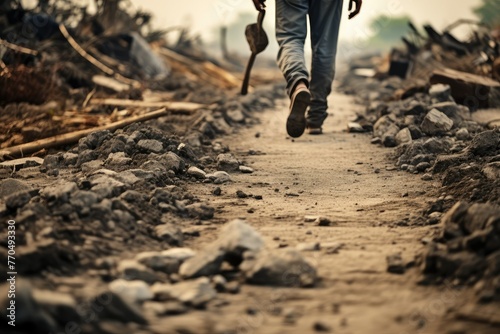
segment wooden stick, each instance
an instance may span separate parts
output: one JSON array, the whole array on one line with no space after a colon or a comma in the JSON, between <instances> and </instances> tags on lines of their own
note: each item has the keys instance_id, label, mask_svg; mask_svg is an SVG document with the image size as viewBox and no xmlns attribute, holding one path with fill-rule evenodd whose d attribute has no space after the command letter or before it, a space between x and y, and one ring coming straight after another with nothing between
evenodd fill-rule
<instances>
[{"instance_id":1,"label":"wooden stick","mask_svg":"<svg viewBox=\"0 0 500 334\"><path fill-rule=\"evenodd\" d=\"M30 49L13 44L6 41L2 39L0 39L0 44L10 49L18 52L27 54L35 56L38 55L38 51Z\"/></svg>"},{"instance_id":2,"label":"wooden stick","mask_svg":"<svg viewBox=\"0 0 500 334\"><path fill-rule=\"evenodd\" d=\"M15 157L33 153L43 149L53 148L58 146L67 145L75 143L80 139L88 135L93 132L106 130L113 131L136 122L142 122L168 115L173 111L163 108L158 110L141 115L135 116L116 122L106 125L65 134L59 135L53 137L42 139L32 142L23 144L0 150L0 157ZM195 109L192 109L191 112Z\"/></svg>"},{"instance_id":3,"label":"wooden stick","mask_svg":"<svg viewBox=\"0 0 500 334\"><path fill-rule=\"evenodd\" d=\"M142 85L135 80L130 79L125 77L118 73L117 73L112 69L108 67L91 55L80 46L69 33L66 27L62 23L59 26L60 31L67 40L72 47L84 58L100 70L108 75L113 76L118 80L122 82L133 86L134 87L139 87Z\"/></svg>"},{"instance_id":4,"label":"wooden stick","mask_svg":"<svg viewBox=\"0 0 500 334\"><path fill-rule=\"evenodd\" d=\"M206 106L204 105L195 103L185 102L153 102L132 100L116 99L110 98L108 99L93 99L90 101L90 105L104 105L113 106L130 107L153 108L158 108L165 107L171 110L177 110L192 111L200 109Z\"/></svg>"}]
</instances>

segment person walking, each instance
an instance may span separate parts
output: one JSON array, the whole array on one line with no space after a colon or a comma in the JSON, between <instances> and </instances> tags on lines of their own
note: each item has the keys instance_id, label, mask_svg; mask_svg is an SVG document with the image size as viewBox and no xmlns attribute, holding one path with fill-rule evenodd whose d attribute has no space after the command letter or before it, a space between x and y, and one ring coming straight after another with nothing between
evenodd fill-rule
<instances>
[{"instance_id":1,"label":"person walking","mask_svg":"<svg viewBox=\"0 0 500 334\"><path fill-rule=\"evenodd\" d=\"M296 138L301 136L307 127L309 134L321 134L323 123L327 116L327 97L331 92L331 88L335 73L335 60L337 51L338 37L343 5L343 0L276 0L276 36L279 46L278 63L287 83L286 87L290 100L290 111L286 125L287 133L292 137ZM307 16L309 16L311 45L312 49L312 64L310 75L306 67L304 52L304 45L307 33ZM360 14L362 0L349 0L349 20ZM258 12L266 9L265 0L252 0Z\"/></svg>"}]
</instances>

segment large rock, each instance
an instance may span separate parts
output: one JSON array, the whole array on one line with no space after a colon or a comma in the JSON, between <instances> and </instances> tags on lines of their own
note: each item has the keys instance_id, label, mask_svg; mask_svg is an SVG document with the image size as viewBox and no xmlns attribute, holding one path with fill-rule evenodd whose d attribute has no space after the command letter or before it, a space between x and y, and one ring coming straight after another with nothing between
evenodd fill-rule
<instances>
[{"instance_id":1,"label":"large rock","mask_svg":"<svg viewBox=\"0 0 500 334\"><path fill-rule=\"evenodd\" d=\"M495 156L500 148L500 132L497 130L491 130L489 131L485 131L475 136L472 141L468 149L471 152L475 155L482 156Z\"/></svg>"},{"instance_id":2,"label":"large rock","mask_svg":"<svg viewBox=\"0 0 500 334\"><path fill-rule=\"evenodd\" d=\"M168 152L165 154L161 155L158 159L158 160L167 170L171 170L175 172L177 172L183 169L185 165L185 164L184 160L174 153L172 152Z\"/></svg>"},{"instance_id":3,"label":"large rock","mask_svg":"<svg viewBox=\"0 0 500 334\"><path fill-rule=\"evenodd\" d=\"M290 249L281 249L268 252L261 252L256 255L249 255L241 265L240 267L244 273L246 280L250 283L264 285L280 286L305 287L312 286L315 284L317 277L316 269L296 250Z\"/></svg>"},{"instance_id":4,"label":"large rock","mask_svg":"<svg viewBox=\"0 0 500 334\"><path fill-rule=\"evenodd\" d=\"M459 124L464 120L471 118L470 110L465 106L459 105L453 102L440 102L442 103L433 104L430 108L430 110L435 109L443 113L452 120L455 126Z\"/></svg>"},{"instance_id":5,"label":"large rock","mask_svg":"<svg viewBox=\"0 0 500 334\"><path fill-rule=\"evenodd\" d=\"M453 121L449 118L443 113L436 109L432 109L432 110L428 112L423 121L421 125L421 128L423 132L429 135L434 135L441 134L448 131L452 129L453 125Z\"/></svg>"},{"instance_id":6,"label":"large rock","mask_svg":"<svg viewBox=\"0 0 500 334\"><path fill-rule=\"evenodd\" d=\"M406 143L410 143L412 140L412 135L409 129L407 128L403 128L405 129L400 130L395 137L395 139L398 145L400 145Z\"/></svg>"},{"instance_id":7,"label":"large rock","mask_svg":"<svg viewBox=\"0 0 500 334\"><path fill-rule=\"evenodd\" d=\"M217 293L212 286L209 279L205 277L203 277L196 280L183 282L174 285L168 284L156 284L151 287L156 300L170 300L174 299L193 307L198 308L204 307L207 303L216 297Z\"/></svg>"},{"instance_id":8,"label":"large rock","mask_svg":"<svg viewBox=\"0 0 500 334\"><path fill-rule=\"evenodd\" d=\"M27 192L33 189L32 188L32 187L24 182L15 179L9 178L5 179L0 181L0 198L5 198L12 195L12 194L22 192Z\"/></svg>"},{"instance_id":9,"label":"large rock","mask_svg":"<svg viewBox=\"0 0 500 334\"><path fill-rule=\"evenodd\" d=\"M237 219L230 222L222 228L219 238L216 243L225 253L225 260L232 264L234 266L238 266L243 260L243 254L247 251L258 252L264 247L264 241L260 234L251 226L246 223L245 221Z\"/></svg>"},{"instance_id":10,"label":"large rock","mask_svg":"<svg viewBox=\"0 0 500 334\"><path fill-rule=\"evenodd\" d=\"M228 172L234 172L239 170L239 166L240 164L239 162L233 155L229 153L224 153L226 154L219 154L217 157L217 163L218 169Z\"/></svg>"},{"instance_id":11,"label":"large rock","mask_svg":"<svg viewBox=\"0 0 500 334\"><path fill-rule=\"evenodd\" d=\"M203 276L210 276L218 274L225 257L225 253L216 246L210 246L205 249L194 256L186 260L181 266L179 270L180 275L185 278L195 278Z\"/></svg>"}]
</instances>

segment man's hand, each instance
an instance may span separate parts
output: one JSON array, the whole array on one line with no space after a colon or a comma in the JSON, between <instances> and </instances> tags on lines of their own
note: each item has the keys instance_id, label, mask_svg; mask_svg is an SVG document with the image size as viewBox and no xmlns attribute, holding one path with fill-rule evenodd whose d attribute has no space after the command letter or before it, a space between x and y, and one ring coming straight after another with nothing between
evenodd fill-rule
<instances>
[{"instance_id":1,"label":"man's hand","mask_svg":"<svg viewBox=\"0 0 500 334\"><path fill-rule=\"evenodd\" d=\"M351 19L358 15L360 12L362 5L362 0L350 0L349 5L349 9L347 9L351 12L349 15L349 19ZM353 5L355 5L354 11L352 11L353 9ZM254 2L258 1L259 0L254 0Z\"/></svg>"},{"instance_id":2,"label":"man's hand","mask_svg":"<svg viewBox=\"0 0 500 334\"><path fill-rule=\"evenodd\" d=\"M265 1L267 0L253 0L254 5L255 7L258 11L262 11L265 10L266 6L265 5Z\"/></svg>"}]
</instances>

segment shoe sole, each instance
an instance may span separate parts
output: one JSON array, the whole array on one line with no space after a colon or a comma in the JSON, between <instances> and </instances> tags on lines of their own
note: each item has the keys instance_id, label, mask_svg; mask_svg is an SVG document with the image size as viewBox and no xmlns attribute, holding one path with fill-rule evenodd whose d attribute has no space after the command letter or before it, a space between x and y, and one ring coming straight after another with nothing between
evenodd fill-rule
<instances>
[{"instance_id":1,"label":"shoe sole","mask_svg":"<svg viewBox=\"0 0 500 334\"><path fill-rule=\"evenodd\" d=\"M295 95L290 108L290 113L287 119L286 127L288 135L294 138L300 137L304 133L306 126L306 119L305 115L308 105L309 107L311 97L310 93L306 90L302 90Z\"/></svg>"},{"instance_id":2,"label":"shoe sole","mask_svg":"<svg viewBox=\"0 0 500 334\"><path fill-rule=\"evenodd\" d=\"M310 128L308 132L309 135L319 135L323 134L322 129L320 128Z\"/></svg>"}]
</instances>

